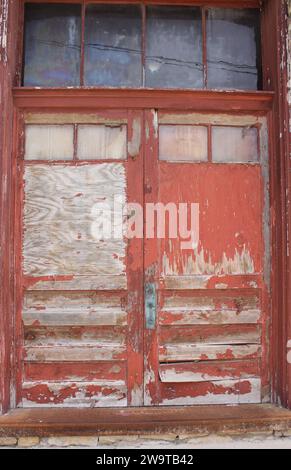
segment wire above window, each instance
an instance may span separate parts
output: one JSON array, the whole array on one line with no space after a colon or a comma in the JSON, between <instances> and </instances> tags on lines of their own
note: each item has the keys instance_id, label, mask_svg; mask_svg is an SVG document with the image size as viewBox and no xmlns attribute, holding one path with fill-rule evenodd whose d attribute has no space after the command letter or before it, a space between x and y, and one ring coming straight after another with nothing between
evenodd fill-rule
<instances>
[{"instance_id":1,"label":"wire above window","mask_svg":"<svg viewBox=\"0 0 291 470\"><path fill-rule=\"evenodd\" d=\"M114 4L87 4L85 8L78 4L65 4L27 3L25 11L24 73L23 86L59 87L78 86L129 88L147 88L200 89L207 88L260 90L261 73L259 11L255 9L225 9L182 6L154 6Z\"/></svg>"}]
</instances>

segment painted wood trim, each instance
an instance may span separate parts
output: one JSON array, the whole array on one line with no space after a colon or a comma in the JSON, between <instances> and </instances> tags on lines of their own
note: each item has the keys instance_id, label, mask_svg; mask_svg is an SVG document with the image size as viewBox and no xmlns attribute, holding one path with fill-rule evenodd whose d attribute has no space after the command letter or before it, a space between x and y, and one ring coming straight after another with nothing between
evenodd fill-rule
<instances>
[{"instance_id":1,"label":"painted wood trim","mask_svg":"<svg viewBox=\"0 0 291 470\"><path fill-rule=\"evenodd\" d=\"M45 112L49 109L56 110L108 109L124 108L141 109L159 109L203 111L226 112L260 112L265 113L272 108L273 92L224 91L194 90L169 90L147 89L114 89L80 88L73 89L65 88L13 88L13 94L16 107Z\"/></svg>"},{"instance_id":2,"label":"painted wood trim","mask_svg":"<svg viewBox=\"0 0 291 470\"><path fill-rule=\"evenodd\" d=\"M263 72L263 85L265 90L271 90L275 92L273 104L273 111L269 117L270 141L270 189L272 245L272 276L271 280L272 300L272 326L270 350L270 357L272 358L271 371L273 383L273 391L272 402L291 408L291 366L287 360L287 340L291 338L291 291L290 260L288 234L288 224L290 227L290 189L288 201L288 175L290 142L289 125L289 109L287 99L287 39L288 35L287 24L287 2L283 0L266 0L263 5L262 12Z\"/></svg>"},{"instance_id":3,"label":"painted wood trim","mask_svg":"<svg viewBox=\"0 0 291 470\"><path fill-rule=\"evenodd\" d=\"M128 329L127 348L127 394L128 406L143 406L143 400L143 333L143 259L140 255L143 251L144 241L140 238L132 238L128 239L127 254L127 271L128 293L127 316ZM143 153L144 149L143 138L143 111L128 110L128 149L127 172L127 202L143 205L144 192L143 189Z\"/></svg>"},{"instance_id":4,"label":"painted wood trim","mask_svg":"<svg viewBox=\"0 0 291 470\"><path fill-rule=\"evenodd\" d=\"M0 414L6 412L15 403L14 398L15 383L14 378L14 347L15 341L13 325L14 317L14 285L13 276L14 272L13 251L14 229L13 225L14 209L14 191L16 166L14 157L15 152L17 129L17 117L14 111L12 91L17 61L17 38L16 32L19 16L19 7L18 0L0 0L0 115L6 118L1 120L0 131L0 222L1 229L0 238L0 281L1 285L0 300L0 371Z\"/></svg>"},{"instance_id":5,"label":"painted wood trim","mask_svg":"<svg viewBox=\"0 0 291 470\"><path fill-rule=\"evenodd\" d=\"M149 5L191 5L195 6L196 5L200 6L207 3L207 6L217 7L240 8L259 8L261 4L261 0L207 0L209 1L201 0L147 0L145 3ZM91 3L104 3L104 0L50 0L50 3L75 3L80 4L84 3L86 4ZM110 3L127 4L138 4L142 3L141 0L111 0ZM48 3L47 0L21 0L21 2L26 3Z\"/></svg>"},{"instance_id":6,"label":"painted wood trim","mask_svg":"<svg viewBox=\"0 0 291 470\"><path fill-rule=\"evenodd\" d=\"M144 180L145 204L154 203L158 200L158 192L159 188L158 179L158 168L157 164L158 148L157 130L158 118L156 109L145 110L145 155ZM150 328L145 328L144 333L144 367L145 371L144 376L144 405L157 405L160 401L159 361L158 342L158 331L157 318ZM157 238L149 238L145 237L144 246L144 284L153 284L157 290L159 286L159 274L160 270ZM158 309L159 298L156 307Z\"/></svg>"}]
</instances>

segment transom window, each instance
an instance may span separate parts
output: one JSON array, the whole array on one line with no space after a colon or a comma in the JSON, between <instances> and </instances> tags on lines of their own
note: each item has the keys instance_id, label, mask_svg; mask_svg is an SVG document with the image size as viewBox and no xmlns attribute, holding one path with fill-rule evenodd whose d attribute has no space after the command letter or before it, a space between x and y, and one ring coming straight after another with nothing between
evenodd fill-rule
<instances>
[{"instance_id":1,"label":"transom window","mask_svg":"<svg viewBox=\"0 0 291 470\"><path fill-rule=\"evenodd\" d=\"M82 9L82 4L28 3L25 9L25 36L23 85L48 87L81 86L138 88L145 87L149 88L212 89L261 89L260 33L259 20L259 11L255 9L234 9L179 6L157 6L106 4L88 4Z\"/></svg>"}]
</instances>

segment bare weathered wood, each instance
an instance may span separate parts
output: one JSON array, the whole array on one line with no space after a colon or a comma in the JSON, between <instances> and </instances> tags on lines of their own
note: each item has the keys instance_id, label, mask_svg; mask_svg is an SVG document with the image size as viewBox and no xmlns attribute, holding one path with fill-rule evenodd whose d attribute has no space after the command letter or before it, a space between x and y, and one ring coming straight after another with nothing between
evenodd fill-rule
<instances>
[{"instance_id":1,"label":"bare weathered wood","mask_svg":"<svg viewBox=\"0 0 291 470\"><path fill-rule=\"evenodd\" d=\"M200 290L181 292L165 292L163 295L163 302L164 308L174 307L175 308L211 309L218 307L226 309L237 309L237 311L244 309L255 309L260 308L260 304L259 291L252 289L251 291L239 290L208 289L208 291Z\"/></svg>"},{"instance_id":2,"label":"bare weathered wood","mask_svg":"<svg viewBox=\"0 0 291 470\"><path fill-rule=\"evenodd\" d=\"M126 359L126 346L119 343L100 343L93 345L89 345L84 342L82 344L70 346L71 345L44 347L26 347L24 351L24 357L26 361L35 362L50 362L93 361L120 359Z\"/></svg>"},{"instance_id":3,"label":"bare weathered wood","mask_svg":"<svg viewBox=\"0 0 291 470\"><path fill-rule=\"evenodd\" d=\"M29 111L24 113L24 119L25 123L30 124L97 124L105 124L114 126L122 124L127 122L126 117L122 118L119 113L111 112L107 110L105 114L97 113L78 113L74 112L68 113L61 112L56 114L57 113L40 113L36 112L34 113Z\"/></svg>"},{"instance_id":4,"label":"bare weathered wood","mask_svg":"<svg viewBox=\"0 0 291 470\"><path fill-rule=\"evenodd\" d=\"M122 275L115 275L85 276L87 275L79 276L72 275L66 276L52 276L30 277L25 277L24 280L25 285L28 291L47 291L82 290L86 291L105 290L109 291L118 290L127 290L127 278L125 273Z\"/></svg>"},{"instance_id":5,"label":"bare weathered wood","mask_svg":"<svg viewBox=\"0 0 291 470\"><path fill-rule=\"evenodd\" d=\"M265 117L254 115L249 114L245 115L238 114L236 115L232 114L218 113L202 113L196 112L194 113L190 111L189 112L171 113L165 111L159 114L159 123L166 125L208 125L206 124L217 125L242 126L244 127L259 126L265 121Z\"/></svg>"},{"instance_id":6,"label":"bare weathered wood","mask_svg":"<svg viewBox=\"0 0 291 470\"><path fill-rule=\"evenodd\" d=\"M253 288L259 287L260 280L256 274L252 275L248 274L248 275L241 276L237 275L232 277L231 276L217 275L167 275L163 276L163 281L165 289L171 290L200 289L206 289L210 287L218 289L237 288L241 288L243 283L243 287L248 288Z\"/></svg>"},{"instance_id":7,"label":"bare weathered wood","mask_svg":"<svg viewBox=\"0 0 291 470\"><path fill-rule=\"evenodd\" d=\"M245 310L238 312L234 310L195 310L185 309L184 311L179 309L178 311L173 310L167 311L163 310L160 315L160 323L165 325L168 324L176 325L191 324L219 324L226 323L224 324L237 323L258 323L261 314L260 310L255 309Z\"/></svg>"},{"instance_id":8,"label":"bare weathered wood","mask_svg":"<svg viewBox=\"0 0 291 470\"><path fill-rule=\"evenodd\" d=\"M112 233L111 238L96 239L93 231L97 216L93 214L97 203L108 204L109 211L113 209L114 195L125 198L125 170L122 164L114 163L108 164L76 166L59 166L35 165L26 167L25 176L24 242L23 246L24 262L24 273L31 276L66 275L122 275L125 271L124 259L125 255L125 240L114 238Z\"/></svg>"},{"instance_id":9,"label":"bare weathered wood","mask_svg":"<svg viewBox=\"0 0 291 470\"><path fill-rule=\"evenodd\" d=\"M26 326L39 325L45 326L60 325L65 326L78 325L125 325L127 318L126 312L120 309L109 308L107 309L97 309L85 312L81 310L77 309L74 311L57 309L53 310L48 308L45 312L41 312L26 310L23 311L23 321Z\"/></svg>"},{"instance_id":10,"label":"bare weathered wood","mask_svg":"<svg viewBox=\"0 0 291 470\"><path fill-rule=\"evenodd\" d=\"M208 295L186 294L167 294L164 299L164 303L160 313L159 321L161 325L206 324L254 324L259 322L261 317L260 302L257 295L237 295L226 293L220 294L213 292Z\"/></svg>"},{"instance_id":11,"label":"bare weathered wood","mask_svg":"<svg viewBox=\"0 0 291 470\"><path fill-rule=\"evenodd\" d=\"M160 340L161 344L168 343L178 344L182 342L221 344L259 344L261 341L261 329L260 325L252 324L229 324L203 325L199 324L199 326L193 325L172 326L167 326L160 328Z\"/></svg>"},{"instance_id":12,"label":"bare weathered wood","mask_svg":"<svg viewBox=\"0 0 291 470\"><path fill-rule=\"evenodd\" d=\"M56 292L30 291L26 293L23 308L23 321L26 326L58 326L103 325L125 325L127 322L127 314L124 306L127 298L115 293L83 292L70 292L64 291Z\"/></svg>"},{"instance_id":13,"label":"bare weathered wood","mask_svg":"<svg viewBox=\"0 0 291 470\"><path fill-rule=\"evenodd\" d=\"M95 361L101 360L126 359L126 345L125 336L119 328L113 327L69 327L58 327L54 326L49 328L39 327L26 327L25 332L25 343L24 356L26 361L42 362Z\"/></svg>"}]
</instances>

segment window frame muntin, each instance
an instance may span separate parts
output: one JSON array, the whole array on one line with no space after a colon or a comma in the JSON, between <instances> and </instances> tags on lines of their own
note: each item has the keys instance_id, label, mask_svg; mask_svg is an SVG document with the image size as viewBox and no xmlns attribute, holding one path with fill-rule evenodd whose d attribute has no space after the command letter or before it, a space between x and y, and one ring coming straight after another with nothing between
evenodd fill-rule
<instances>
[{"instance_id":1,"label":"window frame muntin","mask_svg":"<svg viewBox=\"0 0 291 470\"><path fill-rule=\"evenodd\" d=\"M146 6L177 6L201 7L202 49L203 88L193 88L188 90L211 90L208 86L207 42L207 8L244 9L253 9L260 10L261 0L241 0L237 1L233 0L203 0L119 0L109 0L106 4L119 5L139 5L141 9L142 18L141 47L141 66L142 82L139 88L130 87L130 89L153 89L145 86L146 35ZM75 89L80 88L87 88L84 84L85 62L85 18L86 6L90 4L105 4L103 0L21 0L21 22L19 30L18 46L19 64L15 85L24 88L30 88L23 85L25 59L24 61L25 27L25 4L33 3L38 4L44 4L48 3L55 4L68 4L72 3L81 5L81 34L80 57L80 85L74 87ZM257 61L258 85L263 85L263 79L262 49L263 45L262 40L261 24L260 27L260 33L261 37L259 53L257 57ZM99 87L94 85L93 88L108 89L106 86ZM170 89L164 88L164 90L179 90L182 88L176 88ZM258 89L245 91L261 91L260 86ZM65 85L60 88L66 89ZM235 90L233 89L222 88L228 90Z\"/></svg>"}]
</instances>

